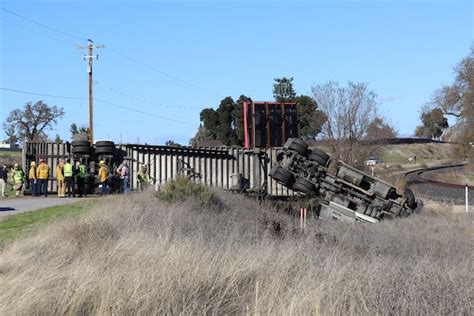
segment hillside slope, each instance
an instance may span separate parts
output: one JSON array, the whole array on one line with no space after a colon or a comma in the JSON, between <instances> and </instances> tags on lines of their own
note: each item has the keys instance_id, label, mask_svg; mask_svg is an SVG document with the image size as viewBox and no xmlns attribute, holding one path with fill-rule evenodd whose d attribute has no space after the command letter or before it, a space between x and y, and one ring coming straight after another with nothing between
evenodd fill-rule
<instances>
[{"instance_id":1,"label":"hillside slope","mask_svg":"<svg viewBox=\"0 0 474 316\"><path fill-rule=\"evenodd\" d=\"M221 193L210 207L199 201L187 199L172 203L159 202L150 192L131 196L107 198L84 216L52 226L36 235L12 243L0 251L0 314L258 314L439 314L469 314L473 291L472 260L467 256L473 249L474 216L470 214L440 215L430 213L371 226L359 224L354 225L310 220L304 234L299 231L296 218L240 196Z\"/></svg>"}]
</instances>

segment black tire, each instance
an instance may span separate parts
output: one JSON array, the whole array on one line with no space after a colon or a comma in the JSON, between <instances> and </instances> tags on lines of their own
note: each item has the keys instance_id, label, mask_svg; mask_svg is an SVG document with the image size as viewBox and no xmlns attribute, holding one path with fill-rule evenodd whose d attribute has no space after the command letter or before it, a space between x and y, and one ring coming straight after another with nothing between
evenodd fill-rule
<instances>
[{"instance_id":1,"label":"black tire","mask_svg":"<svg viewBox=\"0 0 474 316\"><path fill-rule=\"evenodd\" d=\"M291 181L293 180L293 176L290 172L279 166L276 166L271 170L270 175L275 181L281 184L286 187L290 185Z\"/></svg>"},{"instance_id":2,"label":"black tire","mask_svg":"<svg viewBox=\"0 0 474 316\"><path fill-rule=\"evenodd\" d=\"M316 148L313 148L308 158L309 160L314 161L321 165L325 167L327 164L330 158L328 154L323 151Z\"/></svg>"},{"instance_id":3,"label":"black tire","mask_svg":"<svg viewBox=\"0 0 474 316\"><path fill-rule=\"evenodd\" d=\"M95 151L96 154L102 154L109 155L113 155L115 148L113 147L97 147Z\"/></svg>"},{"instance_id":4,"label":"black tire","mask_svg":"<svg viewBox=\"0 0 474 316\"><path fill-rule=\"evenodd\" d=\"M298 153L303 156L306 156L307 154L308 145L303 141L299 139L295 138L293 138L288 146L288 149L292 150Z\"/></svg>"},{"instance_id":5,"label":"black tire","mask_svg":"<svg viewBox=\"0 0 474 316\"><path fill-rule=\"evenodd\" d=\"M72 141L71 144L73 147L90 147L90 142L88 141L76 140L78 141Z\"/></svg>"},{"instance_id":6,"label":"black tire","mask_svg":"<svg viewBox=\"0 0 474 316\"><path fill-rule=\"evenodd\" d=\"M89 154L91 152L91 148L88 146L74 146L72 149L72 153L77 154Z\"/></svg>"},{"instance_id":7,"label":"black tire","mask_svg":"<svg viewBox=\"0 0 474 316\"><path fill-rule=\"evenodd\" d=\"M97 141L95 144L96 147L115 147L115 143L112 141Z\"/></svg>"},{"instance_id":8,"label":"black tire","mask_svg":"<svg viewBox=\"0 0 474 316\"><path fill-rule=\"evenodd\" d=\"M300 177L301 178L297 178L294 184L292 189L295 191L308 195L312 193L314 193L316 188L314 184L308 180Z\"/></svg>"},{"instance_id":9,"label":"black tire","mask_svg":"<svg viewBox=\"0 0 474 316\"><path fill-rule=\"evenodd\" d=\"M413 210L416 209L417 205L414 193L413 192L410 188L405 188L404 193L405 198L406 200L405 204L411 209Z\"/></svg>"}]
</instances>

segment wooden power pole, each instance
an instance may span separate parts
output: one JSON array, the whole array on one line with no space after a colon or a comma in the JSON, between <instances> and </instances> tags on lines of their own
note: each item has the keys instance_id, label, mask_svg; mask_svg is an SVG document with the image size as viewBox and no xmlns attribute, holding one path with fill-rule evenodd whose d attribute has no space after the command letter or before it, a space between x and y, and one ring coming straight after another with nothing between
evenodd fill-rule
<instances>
[{"instance_id":1,"label":"wooden power pole","mask_svg":"<svg viewBox=\"0 0 474 316\"><path fill-rule=\"evenodd\" d=\"M94 45L92 40L88 39L88 44L86 47L78 46L78 48L87 50L88 55L84 55L84 60L87 60L88 62L87 68L89 84L89 124L90 142L92 145L94 141L93 126L93 58L98 59L98 54L94 56L93 51L94 48L103 48L105 45Z\"/></svg>"}]
</instances>

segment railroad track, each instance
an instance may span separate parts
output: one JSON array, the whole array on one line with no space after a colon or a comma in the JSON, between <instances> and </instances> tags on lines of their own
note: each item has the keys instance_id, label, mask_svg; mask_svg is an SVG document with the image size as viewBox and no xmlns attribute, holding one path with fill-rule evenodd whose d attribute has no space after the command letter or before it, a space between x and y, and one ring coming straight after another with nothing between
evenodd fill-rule
<instances>
[{"instance_id":1,"label":"railroad track","mask_svg":"<svg viewBox=\"0 0 474 316\"><path fill-rule=\"evenodd\" d=\"M462 164L458 164L424 168L415 170L405 173L408 187L412 188L416 193L422 197L428 198L437 201L449 203L461 204L465 203L465 185L449 183L426 178L422 175L427 172L432 172L437 170L454 169L459 169L468 164L464 163ZM469 205L474 203L474 186L468 186L469 194Z\"/></svg>"}]
</instances>

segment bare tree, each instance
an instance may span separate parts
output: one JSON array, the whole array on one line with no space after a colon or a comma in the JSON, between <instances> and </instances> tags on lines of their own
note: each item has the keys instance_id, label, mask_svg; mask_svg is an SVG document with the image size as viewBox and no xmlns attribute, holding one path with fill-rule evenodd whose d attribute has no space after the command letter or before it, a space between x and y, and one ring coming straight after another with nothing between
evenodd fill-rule
<instances>
[{"instance_id":1,"label":"bare tree","mask_svg":"<svg viewBox=\"0 0 474 316\"><path fill-rule=\"evenodd\" d=\"M14 131L15 136L22 140L33 141L43 141L47 136L46 132L52 129L53 125L58 123L56 121L64 115L63 109L55 106L49 106L41 101L39 101L34 104L28 102L23 109L16 109L10 112L10 113L3 125L4 131Z\"/></svg>"},{"instance_id":2,"label":"bare tree","mask_svg":"<svg viewBox=\"0 0 474 316\"><path fill-rule=\"evenodd\" d=\"M320 109L327 116L327 120L322 129L322 134L329 142L333 156L346 162L352 164L360 162L361 158L359 141L365 137L369 126L376 116L377 112L377 96L375 92L369 89L367 84L363 83L359 83L349 82L346 87L342 87L336 82L330 81L320 85L314 85L312 88L313 97Z\"/></svg>"}]
</instances>

